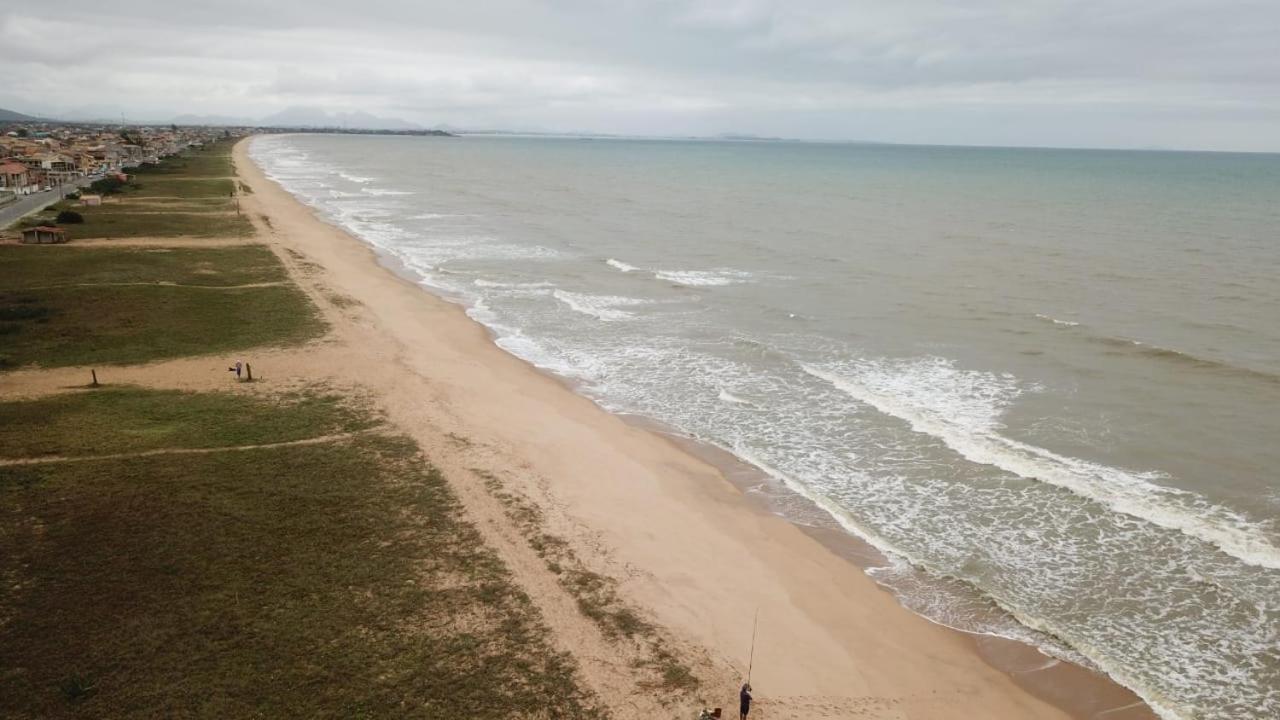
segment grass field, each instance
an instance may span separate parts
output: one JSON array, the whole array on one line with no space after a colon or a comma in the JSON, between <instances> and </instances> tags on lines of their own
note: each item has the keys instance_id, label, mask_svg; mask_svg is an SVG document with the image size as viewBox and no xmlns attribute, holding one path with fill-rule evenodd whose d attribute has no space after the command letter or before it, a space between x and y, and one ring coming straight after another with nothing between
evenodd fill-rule
<instances>
[{"instance_id":1,"label":"grass field","mask_svg":"<svg viewBox=\"0 0 1280 720\"><path fill-rule=\"evenodd\" d=\"M117 208L104 211L91 207L74 207L75 211L81 213L84 219L83 223L61 225L71 240L86 238L120 238L169 236L246 238L253 234L253 226L247 217L233 213L222 214L167 212L152 210L131 212Z\"/></svg>"},{"instance_id":2,"label":"grass field","mask_svg":"<svg viewBox=\"0 0 1280 720\"><path fill-rule=\"evenodd\" d=\"M67 394L21 402L0 403L0 460L54 455L89 456L148 451L163 448L204 448L297 441L312 437L365 431L377 425L372 415L328 393L297 393L255 402L231 393L192 393L176 391L143 391L128 387L102 387L90 392Z\"/></svg>"},{"instance_id":3,"label":"grass field","mask_svg":"<svg viewBox=\"0 0 1280 720\"><path fill-rule=\"evenodd\" d=\"M569 656L554 649L537 610L465 517L447 482L409 439L394 434L364 401L317 389L269 395L269 384L253 383L224 393L194 393L110 385L21 401L0 401L0 718L548 718L602 718ZM326 331L316 309L267 247L78 247L71 246L0 246L0 369L132 363L222 353L305 342ZM66 226L72 237L245 236L253 230L245 219L206 211L234 210L228 143L139 169L136 184L101 207L80 208L86 223Z\"/></svg>"},{"instance_id":4,"label":"grass field","mask_svg":"<svg viewBox=\"0 0 1280 720\"><path fill-rule=\"evenodd\" d=\"M131 364L192 355L205 355L257 347L295 344L319 336L325 327L306 297L292 285L232 290L161 286L100 287L76 287L0 292L0 369L36 364L45 367L97 364Z\"/></svg>"},{"instance_id":5,"label":"grass field","mask_svg":"<svg viewBox=\"0 0 1280 720\"><path fill-rule=\"evenodd\" d=\"M209 177L224 178L233 174L230 150L230 143L218 142L203 148L187 150L175 157L166 159L158 165L138 168L136 173L141 177L152 177L170 175L190 177Z\"/></svg>"},{"instance_id":6,"label":"grass field","mask_svg":"<svg viewBox=\"0 0 1280 720\"><path fill-rule=\"evenodd\" d=\"M0 291L71 284L146 282L170 282L182 285L227 286L269 282L281 282L287 279L287 273L271 251L263 245L209 248L119 248L103 247L83 248L48 246L29 247L9 245L0 247Z\"/></svg>"},{"instance_id":7,"label":"grass field","mask_svg":"<svg viewBox=\"0 0 1280 720\"><path fill-rule=\"evenodd\" d=\"M130 197L142 199L153 196L176 197L189 199L208 198L229 198L234 194L235 186L231 178L208 178L175 176L139 175L137 181L137 189L130 192Z\"/></svg>"},{"instance_id":8,"label":"grass field","mask_svg":"<svg viewBox=\"0 0 1280 720\"><path fill-rule=\"evenodd\" d=\"M293 285L237 288L227 286L285 281L283 265L263 246L212 248L79 248L60 246L9 246L0 248L0 370L33 364L49 367L83 364L124 364L245 349L258 346L295 344L320 336L326 329L311 301ZM173 285L115 285L111 283L158 283L177 283Z\"/></svg>"},{"instance_id":9,"label":"grass field","mask_svg":"<svg viewBox=\"0 0 1280 720\"><path fill-rule=\"evenodd\" d=\"M0 716L8 718L299 717L368 718L594 717L590 698L579 688L570 659L552 649L535 610L461 513L443 477L403 438L370 431L353 440L255 450L0 467L0 680ZM3 417L37 418L52 454L74 454L84 449L66 430L84 418L107 414L114 425L103 438L149 437L139 448L208 434L216 442L234 443L374 423L326 398L270 403L242 395L154 395L145 390L88 391L41 403L0 403ZM159 418L146 409L173 406Z\"/></svg>"}]
</instances>

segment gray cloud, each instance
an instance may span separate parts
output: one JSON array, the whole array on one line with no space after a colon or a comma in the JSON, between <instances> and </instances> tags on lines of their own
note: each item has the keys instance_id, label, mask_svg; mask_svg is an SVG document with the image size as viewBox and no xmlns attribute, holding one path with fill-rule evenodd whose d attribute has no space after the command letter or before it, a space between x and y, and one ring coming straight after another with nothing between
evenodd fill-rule
<instances>
[{"instance_id":1,"label":"gray cloud","mask_svg":"<svg viewBox=\"0 0 1280 720\"><path fill-rule=\"evenodd\" d=\"M27 112L121 111L138 118L166 118L181 113L261 116L297 104L398 115L420 123L648 133L753 132L797 137L945 143L1150 146L1280 151L1280 54L1274 48L1280 24L1280 4L1250 0L1165 0L1159 3L1047 0L889 3L865 0L621 0L617 2L502 0L478 3L296 0L262 3L239 0L183 6L156 0L121 0L107 4L58 0L0 10L0 62L6 69L0 105Z\"/></svg>"}]
</instances>

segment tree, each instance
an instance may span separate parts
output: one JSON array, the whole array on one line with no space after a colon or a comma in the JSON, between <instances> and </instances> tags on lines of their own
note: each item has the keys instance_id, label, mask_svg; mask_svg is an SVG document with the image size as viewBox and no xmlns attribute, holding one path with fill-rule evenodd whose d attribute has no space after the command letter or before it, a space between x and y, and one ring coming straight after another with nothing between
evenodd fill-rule
<instances>
[{"instance_id":1,"label":"tree","mask_svg":"<svg viewBox=\"0 0 1280 720\"><path fill-rule=\"evenodd\" d=\"M62 210L56 217L56 222L59 224L79 224L84 222L83 216L79 213L73 210Z\"/></svg>"},{"instance_id":2,"label":"tree","mask_svg":"<svg viewBox=\"0 0 1280 720\"><path fill-rule=\"evenodd\" d=\"M110 176L93 181L88 187L95 192L101 194L114 194L121 191L125 183L118 178L113 176Z\"/></svg>"}]
</instances>

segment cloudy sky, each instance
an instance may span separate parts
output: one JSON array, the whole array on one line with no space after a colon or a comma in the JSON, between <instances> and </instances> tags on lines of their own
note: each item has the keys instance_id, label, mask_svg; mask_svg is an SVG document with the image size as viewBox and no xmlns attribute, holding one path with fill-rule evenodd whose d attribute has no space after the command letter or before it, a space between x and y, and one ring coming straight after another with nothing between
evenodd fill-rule
<instances>
[{"instance_id":1,"label":"cloudy sky","mask_svg":"<svg viewBox=\"0 0 1280 720\"><path fill-rule=\"evenodd\" d=\"M70 0L12 1L0 11L0 107L35 114L165 120L183 114L261 117L294 106L367 112L433 126L653 134L747 133L802 138L928 143L1225 149L1280 151L1280 0L643 0L301 1Z\"/></svg>"}]
</instances>

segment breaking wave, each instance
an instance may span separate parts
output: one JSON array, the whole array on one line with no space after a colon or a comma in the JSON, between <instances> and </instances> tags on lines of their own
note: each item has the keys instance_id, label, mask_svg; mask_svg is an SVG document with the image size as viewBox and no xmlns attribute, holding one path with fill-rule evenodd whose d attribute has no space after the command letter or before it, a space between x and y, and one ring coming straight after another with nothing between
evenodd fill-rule
<instances>
[{"instance_id":1,"label":"breaking wave","mask_svg":"<svg viewBox=\"0 0 1280 720\"><path fill-rule=\"evenodd\" d=\"M1066 456L1001 435L1000 414L1022 391L1012 376L957 369L953 362L939 357L898 363L860 362L838 370L805 364L804 371L828 383L857 400L908 423L913 430L935 437L971 462L993 466L1018 476L1063 488L1104 505L1110 509L1205 541L1243 562L1263 568L1280 569L1280 551L1267 536L1266 529L1231 510L1210 503L1197 494L1157 484L1160 473L1128 471Z\"/></svg>"}]
</instances>

